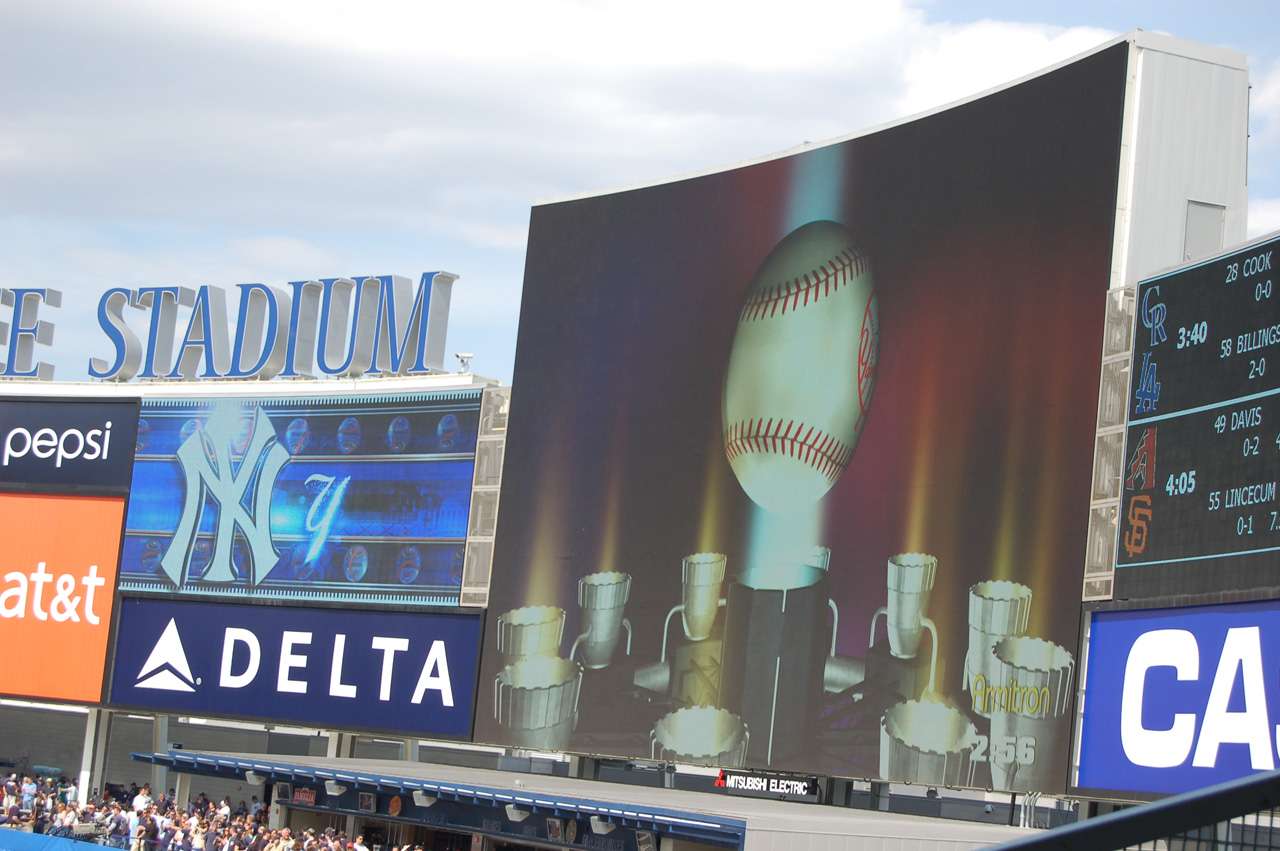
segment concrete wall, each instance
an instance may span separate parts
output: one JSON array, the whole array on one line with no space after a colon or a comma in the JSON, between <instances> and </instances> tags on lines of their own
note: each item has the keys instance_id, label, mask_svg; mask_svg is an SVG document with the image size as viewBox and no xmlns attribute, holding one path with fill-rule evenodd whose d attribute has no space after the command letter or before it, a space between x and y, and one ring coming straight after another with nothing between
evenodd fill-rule
<instances>
[{"instance_id":1,"label":"concrete wall","mask_svg":"<svg viewBox=\"0 0 1280 851\"><path fill-rule=\"evenodd\" d=\"M82 711L60 711L0 705L0 758L16 759L23 750L28 750L27 767L43 765L58 766L66 776L75 776L80 770L87 715ZM181 743L185 750L323 756L327 739L317 736L304 736L181 722L172 719L169 726L169 742ZM152 752L152 719L116 714L112 721L106 772L107 782L124 784L150 782L151 765L130 759L130 752ZM262 787L252 787L241 782L196 777L192 786L192 796L204 791L210 798L229 796L234 807L242 799L249 801L253 794L263 798ZM371 752L363 755L377 758L387 753L387 747L379 743L368 743ZM171 777L167 786L176 786L176 780Z\"/></svg>"}]
</instances>

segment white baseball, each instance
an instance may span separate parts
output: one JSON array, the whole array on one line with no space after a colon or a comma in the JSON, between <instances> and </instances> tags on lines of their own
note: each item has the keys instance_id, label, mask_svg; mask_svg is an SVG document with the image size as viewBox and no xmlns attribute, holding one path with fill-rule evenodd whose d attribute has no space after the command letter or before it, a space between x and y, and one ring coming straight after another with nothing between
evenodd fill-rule
<instances>
[{"instance_id":1,"label":"white baseball","mask_svg":"<svg viewBox=\"0 0 1280 851\"><path fill-rule=\"evenodd\" d=\"M848 228L831 221L813 221L789 233L767 256L745 291L725 377L722 401L723 436L727 458L742 487L755 503L773 512L790 512L809 506L824 496L847 467L866 420L875 380L879 334L877 299L867 257L858 249Z\"/></svg>"}]
</instances>

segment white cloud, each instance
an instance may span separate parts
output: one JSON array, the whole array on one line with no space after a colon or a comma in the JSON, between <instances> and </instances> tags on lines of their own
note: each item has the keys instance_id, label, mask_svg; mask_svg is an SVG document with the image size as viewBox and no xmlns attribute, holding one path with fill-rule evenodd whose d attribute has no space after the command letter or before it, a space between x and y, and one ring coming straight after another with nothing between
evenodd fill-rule
<instances>
[{"instance_id":1,"label":"white cloud","mask_svg":"<svg viewBox=\"0 0 1280 851\"><path fill-rule=\"evenodd\" d=\"M513 347L529 207L535 200L712 168L864 129L965 97L1094 47L1114 34L1094 28L1006 22L936 23L906 0L798 0L794 3L589 0L472 4L383 0L232 0L174 3L163 0L47 0L38 4L0 4L0 78L5 80L5 108L0 114L0 269L16 284L59 279L94 295L110 285L278 283L304 276L449 270L463 275L454 296L455 332L489 335L491 350ZM1280 71L1276 65L1254 89L1255 152L1280 133Z\"/></svg>"},{"instance_id":2,"label":"white cloud","mask_svg":"<svg viewBox=\"0 0 1280 851\"><path fill-rule=\"evenodd\" d=\"M1106 30L1089 27L1062 28L1040 24L984 20L964 25L942 24L920 26L902 70L907 89L896 104L903 114L911 114L966 97L1029 74L1093 48L1119 34Z\"/></svg>"},{"instance_id":3,"label":"white cloud","mask_svg":"<svg viewBox=\"0 0 1280 851\"><path fill-rule=\"evenodd\" d=\"M1272 199L1252 200L1249 207L1247 238L1252 239L1280 231L1280 199Z\"/></svg>"},{"instance_id":4,"label":"white cloud","mask_svg":"<svg viewBox=\"0 0 1280 851\"><path fill-rule=\"evenodd\" d=\"M225 248L229 259L255 270L264 270L274 273L271 277L302 279L300 278L328 276L339 264L337 257L331 252L303 240L289 237L272 236L232 239Z\"/></svg>"}]
</instances>

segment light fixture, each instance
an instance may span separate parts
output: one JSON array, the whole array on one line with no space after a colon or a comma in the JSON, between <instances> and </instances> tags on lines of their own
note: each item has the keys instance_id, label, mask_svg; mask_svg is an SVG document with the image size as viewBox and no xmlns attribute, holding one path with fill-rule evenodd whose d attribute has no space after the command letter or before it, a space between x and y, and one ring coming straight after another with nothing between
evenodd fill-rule
<instances>
[{"instance_id":1,"label":"light fixture","mask_svg":"<svg viewBox=\"0 0 1280 851\"><path fill-rule=\"evenodd\" d=\"M527 810L523 810L519 808L514 804L507 804L505 808L508 819L514 822L520 822L527 818L531 813Z\"/></svg>"},{"instance_id":2,"label":"light fixture","mask_svg":"<svg viewBox=\"0 0 1280 851\"><path fill-rule=\"evenodd\" d=\"M429 795L425 792L421 790L413 790L413 800L415 805L426 808L433 806L437 802L437 798Z\"/></svg>"},{"instance_id":3,"label":"light fixture","mask_svg":"<svg viewBox=\"0 0 1280 851\"><path fill-rule=\"evenodd\" d=\"M615 824L599 817L594 815L590 817L590 825L593 833L598 834L609 834L616 826Z\"/></svg>"},{"instance_id":4,"label":"light fixture","mask_svg":"<svg viewBox=\"0 0 1280 851\"><path fill-rule=\"evenodd\" d=\"M325 790L327 795L336 797L344 794L348 791L346 787L333 780L325 780Z\"/></svg>"},{"instance_id":5,"label":"light fixture","mask_svg":"<svg viewBox=\"0 0 1280 851\"><path fill-rule=\"evenodd\" d=\"M245 772L245 781L247 784L256 786L263 785L266 781L266 777L263 775L251 770Z\"/></svg>"}]
</instances>

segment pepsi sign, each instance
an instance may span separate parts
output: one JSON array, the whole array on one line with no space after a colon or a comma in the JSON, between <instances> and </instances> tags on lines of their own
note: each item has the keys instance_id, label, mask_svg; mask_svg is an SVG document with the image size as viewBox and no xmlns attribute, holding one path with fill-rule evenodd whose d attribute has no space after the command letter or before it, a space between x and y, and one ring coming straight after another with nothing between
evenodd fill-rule
<instances>
[{"instance_id":1,"label":"pepsi sign","mask_svg":"<svg viewBox=\"0 0 1280 851\"><path fill-rule=\"evenodd\" d=\"M1148 794L1174 794L1277 768L1280 728L1280 599L1184 608L1093 612L1091 620L1077 787Z\"/></svg>"},{"instance_id":2,"label":"pepsi sign","mask_svg":"<svg viewBox=\"0 0 1280 851\"><path fill-rule=\"evenodd\" d=\"M287 608L127 598L121 604L110 699L113 704L185 714L223 715L325 727L351 727L401 731L434 737L465 738L470 736L481 626L479 613L432 613L410 614L311 608Z\"/></svg>"},{"instance_id":3,"label":"pepsi sign","mask_svg":"<svg viewBox=\"0 0 1280 851\"><path fill-rule=\"evenodd\" d=\"M126 494L131 481L140 403L138 399L53 399L9 396L0 404L0 489L42 492L75 491Z\"/></svg>"}]
</instances>

